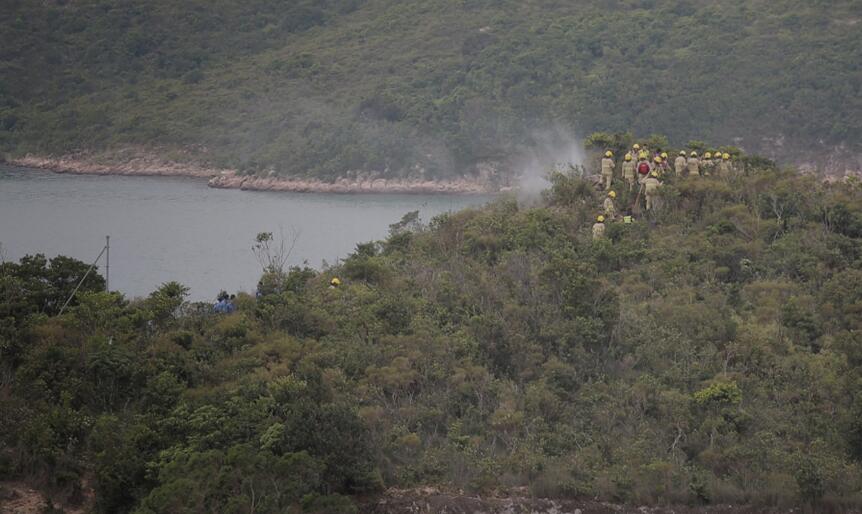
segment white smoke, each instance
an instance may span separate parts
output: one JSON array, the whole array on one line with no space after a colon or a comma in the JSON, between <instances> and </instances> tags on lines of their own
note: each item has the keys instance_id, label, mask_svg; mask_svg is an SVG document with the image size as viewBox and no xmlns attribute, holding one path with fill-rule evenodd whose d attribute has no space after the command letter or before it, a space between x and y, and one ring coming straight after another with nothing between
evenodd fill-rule
<instances>
[{"instance_id":1,"label":"white smoke","mask_svg":"<svg viewBox=\"0 0 862 514\"><path fill-rule=\"evenodd\" d=\"M533 143L518 165L519 172L516 179L518 199L524 201L528 201L538 198L543 190L547 189L550 185L548 177L551 172L555 170L566 172L573 167L582 166L585 162L585 153L581 138L572 133L568 128L557 125L545 130L535 131L532 135Z\"/></svg>"}]
</instances>

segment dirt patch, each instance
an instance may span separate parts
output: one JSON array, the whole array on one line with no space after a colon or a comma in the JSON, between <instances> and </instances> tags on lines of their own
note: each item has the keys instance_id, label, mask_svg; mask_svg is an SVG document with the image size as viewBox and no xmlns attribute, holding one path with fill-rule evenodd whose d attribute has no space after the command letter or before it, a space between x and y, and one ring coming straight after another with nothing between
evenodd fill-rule
<instances>
[{"instance_id":1,"label":"dirt patch","mask_svg":"<svg viewBox=\"0 0 862 514\"><path fill-rule=\"evenodd\" d=\"M367 500L361 504L359 511L363 514L399 514L403 513L420 514L612 514L769 514L803 512L803 509L784 509L726 505L696 507L688 506L672 506L654 507L631 505L620 505L589 500L556 500L515 496L509 497L486 497L443 492L433 488L423 488L412 490L403 490L391 489L379 497Z\"/></svg>"},{"instance_id":2,"label":"dirt patch","mask_svg":"<svg viewBox=\"0 0 862 514\"><path fill-rule=\"evenodd\" d=\"M48 506L48 502L40 492L27 486L26 484L15 482L9 482L7 483L0 483L0 514L38 514L44 512Z\"/></svg>"},{"instance_id":3,"label":"dirt patch","mask_svg":"<svg viewBox=\"0 0 862 514\"><path fill-rule=\"evenodd\" d=\"M88 480L83 480L80 485L76 498L68 499L61 503L56 502L52 505L44 493L24 482L11 481L7 482L0 482L0 514L40 514L46 511L51 507L54 512L62 512L66 514L84 514L92 511L95 503L95 494Z\"/></svg>"},{"instance_id":4,"label":"dirt patch","mask_svg":"<svg viewBox=\"0 0 862 514\"><path fill-rule=\"evenodd\" d=\"M834 24L845 26L854 26L858 24L860 20L859 18L837 18L832 20Z\"/></svg>"}]
</instances>

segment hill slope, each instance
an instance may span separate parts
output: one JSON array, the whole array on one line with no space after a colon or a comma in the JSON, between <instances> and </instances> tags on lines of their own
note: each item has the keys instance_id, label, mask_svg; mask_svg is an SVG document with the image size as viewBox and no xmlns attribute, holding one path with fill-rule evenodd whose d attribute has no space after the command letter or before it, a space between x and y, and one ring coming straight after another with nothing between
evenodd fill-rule
<instances>
[{"instance_id":1,"label":"hill slope","mask_svg":"<svg viewBox=\"0 0 862 514\"><path fill-rule=\"evenodd\" d=\"M352 172L375 171L387 177L418 175L440 178L474 172L482 162L506 174L541 132L557 125L584 135L595 130L629 131L642 135L665 133L675 145L701 139L767 153L785 163L809 161L824 165L837 158L858 168L858 134L862 132L862 30L862 6L851 0L829 2L724 0L719 2L688 0L541 2L498 1L306 0L286 3L269 0L113 1L106 0L64 1L8 0L0 18L0 151L15 155L27 152L60 154L78 150L115 150L136 144L219 166L329 179Z\"/></svg>"},{"instance_id":2,"label":"hill slope","mask_svg":"<svg viewBox=\"0 0 862 514\"><path fill-rule=\"evenodd\" d=\"M144 300L130 303L93 276L66 314L56 312L86 265L66 259L0 264L0 412L0 469L6 477L39 485L57 498L78 496L92 486L97 506L104 512L280 512L301 502L304 512L353 512L351 496L425 485L485 494L496 491L555 498L596 498L615 502L712 504L862 506L862 191L857 184L824 185L808 178L762 168L743 178L665 179L662 212L631 224L610 223L606 240L592 241L589 229L600 200L589 183L560 174L539 204L526 208L511 199L437 218L425 227L408 215L385 242L363 244L338 267L321 272L299 269L265 274L257 298L239 295L237 313L216 316L208 304L183 304L183 286L168 283ZM343 279L340 288L328 288L332 276ZM617 199L625 206L632 198L624 191Z\"/></svg>"}]
</instances>

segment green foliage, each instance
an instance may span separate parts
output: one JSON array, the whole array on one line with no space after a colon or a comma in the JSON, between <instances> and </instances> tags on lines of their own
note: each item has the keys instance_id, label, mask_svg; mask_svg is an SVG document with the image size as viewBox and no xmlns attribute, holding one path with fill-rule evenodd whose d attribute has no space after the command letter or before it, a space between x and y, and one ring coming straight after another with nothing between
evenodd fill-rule
<instances>
[{"instance_id":1,"label":"green foliage","mask_svg":"<svg viewBox=\"0 0 862 514\"><path fill-rule=\"evenodd\" d=\"M389 226L390 235L393 236L403 234L409 232L420 230L422 227L418 209L405 214L400 221L390 225Z\"/></svg>"},{"instance_id":2,"label":"green foliage","mask_svg":"<svg viewBox=\"0 0 862 514\"><path fill-rule=\"evenodd\" d=\"M57 314L79 282L83 279L89 267L86 263L60 255L49 260L42 254L24 256L18 263L10 262L0 263L0 275L3 279L3 286L8 297L18 299L13 305L5 304L7 315L24 318L30 313L39 312L49 315ZM80 292L105 290L105 280L97 273L91 273L81 285ZM72 298L70 305L76 305L76 299ZM19 310L10 310L11 307Z\"/></svg>"},{"instance_id":3,"label":"green foliage","mask_svg":"<svg viewBox=\"0 0 862 514\"><path fill-rule=\"evenodd\" d=\"M728 383L715 383L706 388L699 391L695 392L694 397L695 402L701 405L732 405L739 404L742 400L742 393L736 382L730 382Z\"/></svg>"},{"instance_id":4,"label":"green foliage","mask_svg":"<svg viewBox=\"0 0 862 514\"><path fill-rule=\"evenodd\" d=\"M313 514L355 514L358 510L351 499L341 495L335 494L333 495L309 495L303 498L302 505L304 511Z\"/></svg>"},{"instance_id":5,"label":"green foliage","mask_svg":"<svg viewBox=\"0 0 862 514\"><path fill-rule=\"evenodd\" d=\"M342 0L279 2L274 0L210 1L131 0L118 6L107 0L84 2L43 2L8 0L1 15L0 154L61 153L89 150L120 158L125 150L142 146L255 174L299 175L328 179L361 173L438 178L476 171L479 163L490 163L505 172L515 172L526 147L537 148L537 133L557 125L585 135L595 131L669 135L649 138L650 147L683 146L689 139L733 143L738 137L749 151L771 150L786 164L803 157L809 161L846 145L846 153L859 152L860 118L855 64L862 59L857 4L850 0L825 3L787 0L754 4L738 0L725 4L670 0L611 2L592 0L575 2ZM598 145L622 150L630 141L613 138ZM695 141L689 146L700 151L715 150Z\"/></svg>"},{"instance_id":6,"label":"green foliage","mask_svg":"<svg viewBox=\"0 0 862 514\"><path fill-rule=\"evenodd\" d=\"M618 159L626 153L634 145L634 140L632 134L610 134L603 132L598 132L592 134L585 139L585 148L597 150L600 153L604 153L604 151L609 150L613 152L614 156Z\"/></svg>"},{"instance_id":7,"label":"green foliage","mask_svg":"<svg viewBox=\"0 0 862 514\"><path fill-rule=\"evenodd\" d=\"M147 305L151 313L153 321L160 325L165 325L175 318L176 312L182 304L185 298L188 294L188 288L177 282L173 281L164 284L157 290L150 294L147 300Z\"/></svg>"},{"instance_id":8,"label":"green foliage","mask_svg":"<svg viewBox=\"0 0 862 514\"><path fill-rule=\"evenodd\" d=\"M266 272L254 298L244 294L240 311L222 316L186 303L181 284L165 284L146 299L129 302L117 293L89 290L63 316L39 312L46 295L2 296L0 309L22 315L2 327L17 344L17 359L2 361L7 386L1 398L0 462L3 472L72 498L83 483L94 484L97 510L104 512L356 512L359 500L384 488L432 485L483 493L525 487L536 495L589 497L642 504L764 504L780 510L805 502L816 510L859 507L862 496L862 335L862 240L852 227L862 203L862 190L850 184L827 184L772 169L748 169L734 177L667 178L664 210L631 224L609 222L607 239L593 242L589 229L601 197L576 171L551 175L551 188L528 208L506 196L485 207L439 216L424 227L411 214L383 242L362 243L339 265L318 272L302 268ZM3 283L19 287L31 267L4 265ZM342 277L342 286L330 288L331 277Z\"/></svg>"},{"instance_id":9,"label":"green foliage","mask_svg":"<svg viewBox=\"0 0 862 514\"><path fill-rule=\"evenodd\" d=\"M377 283L383 280L387 274L386 265L382 258L378 256L378 249L375 244L367 243L357 245L356 252L346 259L343 266L344 276L350 279L356 280L360 280L373 283Z\"/></svg>"},{"instance_id":10,"label":"green foliage","mask_svg":"<svg viewBox=\"0 0 862 514\"><path fill-rule=\"evenodd\" d=\"M814 503L820 500L823 496L825 492L825 488L824 479L820 470L812 459L802 459L796 471L795 476L796 481L803 499L808 502Z\"/></svg>"},{"instance_id":11,"label":"green foliage","mask_svg":"<svg viewBox=\"0 0 862 514\"><path fill-rule=\"evenodd\" d=\"M582 179L582 174L578 174L574 172L566 173L555 171L549 175L549 181L552 187L542 193L550 205L570 207L578 206L590 208L596 203L596 198L597 194L594 187L586 181Z\"/></svg>"},{"instance_id":12,"label":"green foliage","mask_svg":"<svg viewBox=\"0 0 862 514\"><path fill-rule=\"evenodd\" d=\"M4 299L0 304L0 359L16 359L27 334L26 329L32 317L38 315L56 315L68 299L70 306L76 306L82 297L89 292L105 290L105 281L95 270L87 276L88 264L62 255L49 260L42 254L24 256L19 262L0 262L0 293ZM76 296L70 297L80 281L81 286Z\"/></svg>"}]
</instances>

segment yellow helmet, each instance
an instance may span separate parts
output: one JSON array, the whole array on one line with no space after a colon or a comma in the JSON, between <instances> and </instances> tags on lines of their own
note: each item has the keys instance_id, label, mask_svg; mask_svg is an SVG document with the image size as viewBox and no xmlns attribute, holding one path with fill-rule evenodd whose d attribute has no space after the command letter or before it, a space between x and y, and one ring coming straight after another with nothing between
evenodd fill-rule
<instances>
[{"instance_id":1,"label":"yellow helmet","mask_svg":"<svg viewBox=\"0 0 862 514\"><path fill-rule=\"evenodd\" d=\"M655 156L654 158L654 162L659 163L661 163L662 162L662 158L659 156Z\"/></svg>"},{"instance_id":2,"label":"yellow helmet","mask_svg":"<svg viewBox=\"0 0 862 514\"><path fill-rule=\"evenodd\" d=\"M602 223L605 221L605 217L602 215L600 215L596 217L597 221L597 222Z\"/></svg>"},{"instance_id":3,"label":"yellow helmet","mask_svg":"<svg viewBox=\"0 0 862 514\"><path fill-rule=\"evenodd\" d=\"M637 151L638 150L640 150L640 145L636 143L635 145L634 143L633 149Z\"/></svg>"},{"instance_id":4,"label":"yellow helmet","mask_svg":"<svg viewBox=\"0 0 862 514\"><path fill-rule=\"evenodd\" d=\"M611 158L613 155L614 154L610 151L606 151L605 156L607 158Z\"/></svg>"},{"instance_id":5,"label":"yellow helmet","mask_svg":"<svg viewBox=\"0 0 862 514\"><path fill-rule=\"evenodd\" d=\"M679 152L679 155L684 157L686 156L686 152L684 150Z\"/></svg>"},{"instance_id":6,"label":"yellow helmet","mask_svg":"<svg viewBox=\"0 0 862 514\"><path fill-rule=\"evenodd\" d=\"M625 160L627 161L631 161L632 159L632 155L631 153L627 153L625 156Z\"/></svg>"},{"instance_id":7,"label":"yellow helmet","mask_svg":"<svg viewBox=\"0 0 862 514\"><path fill-rule=\"evenodd\" d=\"M331 285L336 287L341 285L341 282L339 278L335 277L331 279L330 283Z\"/></svg>"},{"instance_id":8,"label":"yellow helmet","mask_svg":"<svg viewBox=\"0 0 862 514\"><path fill-rule=\"evenodd\" d=\"M729 160L731 156L730 155L729 153L724 153L722 156L723 159L725 160Z\"/></svg>"},{"instance_id":9,"label":"yellow helmet","mask_svg":"<svg viewBox=\"0 0 862 514\"><path fill-rule=\"evenodd\" d=\"M710 152L706 152L704 156L705 159L710 159L712 158L712 154Z\"/></svg>"},{"instance_id":10,"label":"yellow helmet","mask_svg":"<svg viewBox=\"0 0 862 514\"><path fill-rule=\"evenodd\" d=\"M644 151L640 151L639 154L639 159L647 159L648 157L648 156L647 152Z\"/></svg>"},{"instance_id":11,"label":"yellow helmet","mask_svg":"<svg viewBox=\"0 0 862 514\"><path fill-rule=\"evenodd\" d=\"M666 152L662 152L661 154L661 158L665 160L668 159L668 153Z\"/></svg>"},{"instance_id":12,"label":"yellow helmet","mask_svg":"<svg viewBox=\"0 0 862 514\"><path fill-rule=\"evenodd\" d=\"M690 154L691 157L697 157L698 155L696 151L692 151Z\"/></svg>"},{"instance_id":13,"label":"yellow helmet","mask_svg":"<svg viewBox=\"0 0 862 514\"><path fill-rule=\"evenodd\" d=\"M651 174L652 177L658 177L659 175L658 171L652 171Z\"/></svg>"},{"instance_id":14,"label":"yellow helmet","mask_svg":"<svg viewBox=\"0 0 862 514\"><path fill-rule=\"evenodd\" d=\"M612 198L616 198L616 194L615 191L610 191L608 194L609 197Z\"/></svg>"}]
</instances>

